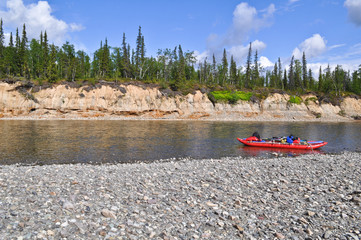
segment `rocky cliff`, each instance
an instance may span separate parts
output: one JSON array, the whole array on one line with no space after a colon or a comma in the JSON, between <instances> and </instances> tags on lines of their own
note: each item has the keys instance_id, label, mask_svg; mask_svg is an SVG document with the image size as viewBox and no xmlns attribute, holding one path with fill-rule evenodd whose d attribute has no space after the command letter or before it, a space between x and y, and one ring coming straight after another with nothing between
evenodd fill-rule
<instances>
[{"instance_id":1,"label":"rocky cliff","mask_svg":"<svg viewBox=\"0 0 361 240\"><path fill-rule=\"evenodd\" d=\"M274 93L270 95L264 100L256 102L241 101L233 105L226 103L212 103L206 94L200 91L184 96L172 94L153 86L139 86L131 84L120 84L103 82L92 86L82 86L62 84L45 87L17 82L0 82L0 118L33 118L38 119L69 118L73 119L82 118L119 119L194 119L217 120L250 120L287 121L291 120L310 121L350 121L356 116L361 116L361 99L346 97L338 106L325 102L320 103L316 96L310 94L302 96L303 102L299 104L288 103L290 95Z\"/></svg>"}]
</instances>

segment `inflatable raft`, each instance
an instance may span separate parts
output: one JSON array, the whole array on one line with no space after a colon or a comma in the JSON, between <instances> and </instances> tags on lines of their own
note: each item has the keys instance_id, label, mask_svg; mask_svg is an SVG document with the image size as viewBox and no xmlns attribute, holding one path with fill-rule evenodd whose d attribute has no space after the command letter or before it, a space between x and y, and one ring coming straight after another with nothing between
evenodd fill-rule
<instances>
[{"instance_id":1,"label":"inflatable raft","mask_svg":"<svg viewBox=\"0 0 361 240\"><path fill-rule=\"evenodd\" d=\"M260 147L274 148L291 149L312 150L319 148L328 144L328 142L320 141L306 141L302 140L296 143L288 143L284 141L275 139L271 140L255 140L255 139L251 137L249 138L245 138L243 139L237 138L240 142L247 146Z\"/></svg>"}]
</instances>

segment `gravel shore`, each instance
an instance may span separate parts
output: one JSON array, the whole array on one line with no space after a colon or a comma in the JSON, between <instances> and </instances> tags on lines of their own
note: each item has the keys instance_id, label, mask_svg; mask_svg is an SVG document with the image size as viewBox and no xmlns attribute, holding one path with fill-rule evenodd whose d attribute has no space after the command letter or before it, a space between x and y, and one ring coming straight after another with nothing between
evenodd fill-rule
<instances>
[{"instance_id":1,"label":"gravel shore","mask_svg":"<svg viewBox=\"0 0 361 240\"><path fill-rule=\"evenodd\" d=\"M339 155L310 154L296 157L264 159L258 158L226 158L220 159L171 161L165 162L106 165L86 165L82 164L70 165L22 166L14 165L0 167L0 239L7 239L349 239L356 240L361 238L361 153L346 152Z\"/></svg>"}]
</instances>

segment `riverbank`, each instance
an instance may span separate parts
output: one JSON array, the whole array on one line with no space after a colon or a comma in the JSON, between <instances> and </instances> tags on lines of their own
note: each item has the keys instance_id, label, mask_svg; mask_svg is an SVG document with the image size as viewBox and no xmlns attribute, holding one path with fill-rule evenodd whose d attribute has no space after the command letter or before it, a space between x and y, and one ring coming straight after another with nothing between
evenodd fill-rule
<instances>
[{"instance_id":1,"label":"riverbank","mask_svg":"<svg viewBox=\"0 0 361 240\"><path fill-rule=\"evenodd\" d=\"M197 90L186 95L151 85L140 85L101 82L95 85L78 86L73 84L63 83L50 86L35 86L19 82L9 83L0 81L0 119L93 119L140 120L198 120L221 121L272 121L347 122L361 118L361 99L357 96L351 95L335 99L310 93L300 96L298 102L292 102L292 96L286 93L270 93L263 97L254 97L248 101L240 100L232 104L226 101L211 100L206 90Z\"/></svg>"},{"instance_id":2,"label":"riverbank","mask_svg":"<svg viewBox=\"0 0 361 240\"><path fill-rule=\"evenodd\" d=\"M84 115L78 114L73 114L65 113L67 114L41 115L37 115L15 116L1 117L0 120L32 120L30 121L39 120L93 120L97 121L108 120L128 121L126 120L135 121L208 121L241 122L317 122L324 123L331 122L329 123L345 122L343 123L361 122L361 120L357 119L350 118L344 117L338 117L318 118L288 117L276 118L264 116L252 117L244 117L240 115L234 114L227 114L225 113L219 116L193 118L161 117L155 118L151 116L119 116L108 114L101 113L103 114L96 113Z\"/></svg>"},{"instance_id":3,"label":"riverbank","mask_svg":"<svg viewBox=\"0 0 361 240\"><path fill-rule=\"evenodd\" d=\"M361 153L347 152L339 155L304 155L293 158L275 158L271 159L249 158L230 158L203 160L189 160L164 162L108 165L64 165L22 166L16 165L0 166L0 234L3 239L100 239L275 239L357 239L361 238L361 161Z\"/></svg>"}]
</instances>

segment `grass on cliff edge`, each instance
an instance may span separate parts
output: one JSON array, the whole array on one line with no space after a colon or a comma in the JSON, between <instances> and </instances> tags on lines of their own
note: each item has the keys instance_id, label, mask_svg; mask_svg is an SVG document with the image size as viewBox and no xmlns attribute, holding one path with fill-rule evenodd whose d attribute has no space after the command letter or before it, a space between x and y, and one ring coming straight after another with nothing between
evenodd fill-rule
<instances>
[{"instance_id":1,"label":"grass on cliff edge","mask_svg":"<svg viewBox=\"0 0 361 240\"><path fill-rule=\"evenodd\" d=\"M235 104L238 100L249 101L253 94L252 92L234 91L214 91L209 93L209 97L215 102L221 102L225 101L231 104Z\"/></svg>"},{"instance_id":2,"label":"grass on cliff edge","mask_svg":"<svg viewBox=\"0 0 361 240\"><path fill-rule=\"evenodd\" d=\"M302 99L300 97L293 95L292 95L288 101L289 103L300 104L302 103Z\"/></svg>"}]
</instances>

